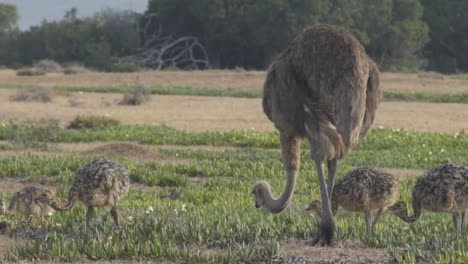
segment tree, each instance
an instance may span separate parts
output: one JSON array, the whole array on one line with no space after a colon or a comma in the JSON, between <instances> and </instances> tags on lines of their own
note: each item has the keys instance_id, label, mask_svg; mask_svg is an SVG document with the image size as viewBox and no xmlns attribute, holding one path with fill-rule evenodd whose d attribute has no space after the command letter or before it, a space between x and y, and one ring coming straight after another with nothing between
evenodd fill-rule
<instances>
[{"instance_id":1,"label":"tree","mask_svg":"<svg viewBox=\"0 0 468 264\"><path fill-rule=\"evenodd\" d=\"M384 69L391 69L414 68L418 67L418 57L421 51L428 39L428 27L422 19L422 14L423 10L419 0L383 0L379 1L371 0L348 0L346 1L336 0L331 3L329 11L322 19L323 22L334 24L342 26L352 32L361 42L365 46L367 51L377 62Z\"/></svg>"},{"instance_id":2,"label":"tree","mask_svg":"<svg viewBox=\"0 0 468 264\"><path fill-rule=\"evenodd\" d=\"M161 29L166 34L170 34L176 37L187 36L197 37L206 48L211 61L214 67L229 68L240 66L251 68L265 68L274 56L286 46L288 42L296 33L304 28L317 22L326 5L324 0L265 0L261 1L247 0L201 0L197 1L183 0L150 0L146 15L152 14L157 17L157 23L152 25L154 31Z\"/></svg>"},{"instance_id":3,"label":"tree","mask_svg":"<svg viewBox=\"0 0 468 264\"><path fill-rule=\"evenodd\" d=\"M8 31L13 29L16 25L17 20L18 18L16 6L2 3L0 3L0 33L4 33Z\"/></svg>"},{"instance_id":4,"label":"tree","mask_svg":"<svg viewBox=\"0 0 468 264\"><path fill-rule=\"evenodd\" d=\"M10 41L10 38L13 37L14 32L17 31L16 24L18 17L16 6L2 3L0 3L0 64L7 62L5 57L6 55L7 46Z\"/></svg>"},{"instance_id":5,"label":"tree","mask_svg":"<svg viewBox=\"0 0 468 264\"><path fill-rule=\"evenodd\" d=\"M449 73L461 71L468 72L468 37L466 33L468 32L468 1L462 0L452 0L448 1L440 0L422 0L424 7L424 19L429 26L429 34L431 40L425 48L426 55L429 61L428 69Z\"/></svg>"}]
</instances>

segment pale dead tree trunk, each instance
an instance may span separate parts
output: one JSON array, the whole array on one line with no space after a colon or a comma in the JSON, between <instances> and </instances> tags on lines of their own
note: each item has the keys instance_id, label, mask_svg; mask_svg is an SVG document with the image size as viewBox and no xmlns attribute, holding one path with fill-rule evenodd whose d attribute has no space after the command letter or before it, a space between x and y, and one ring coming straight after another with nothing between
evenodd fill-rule
<instances>
[{"instance_id":1,"label":"pale dead tree trunk","mask_svg":"<svg viewBox=\"0 0 468 264\"><path fill-rule=\"evenodd\" d=\"M168 67L173 67L188 70L206 69L211 67L205 47L200 42L196 37L190 36L186 36L175 38L169 35L164 36L162 32L162 27L159 25L158 29L155 33L151 26L156 18L156 14L150 14L146 16L147 21L143 27L142 35L144 40L141 51L135 58L135 62L142 66L152 68L156 70L161 70Z\"/></svg>"}]
</instances>

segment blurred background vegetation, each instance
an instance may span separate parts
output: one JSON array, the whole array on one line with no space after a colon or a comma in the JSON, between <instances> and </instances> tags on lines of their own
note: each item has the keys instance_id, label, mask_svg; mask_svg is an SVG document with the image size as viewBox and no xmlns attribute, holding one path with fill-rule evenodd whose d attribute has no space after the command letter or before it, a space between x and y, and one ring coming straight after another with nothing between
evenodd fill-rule
<instances>
[{"instance_id":1,"label":"blurred background vegetation","mask_svg":"<svg viewBox=\"0 0 468 264\"><path fill-rule=\"evenodd\" d=\"M98 70L111 71L132 70L131 63L139 64L134 58L149 44L148 39L156 36L178 38L187 36L196 37L205 48L211 68L265 69L269 64L288 44L292 39L306 27L318 23L326 23L340 25L355 34L383 71L406 71L427 70L448 73L468 72L468 0L346 0L197 0L149 0L145 14L140 14L126 10L105 9L89 17L77 17L78 10L74 8L65 13L63 19L56 21L45 21L24 31L18 30L17 23L18 16L15 6L0 3L0 65L13 68L29 66L43 59L51 59L64 65L78 64Z\"/></svg>"}]
</instances>

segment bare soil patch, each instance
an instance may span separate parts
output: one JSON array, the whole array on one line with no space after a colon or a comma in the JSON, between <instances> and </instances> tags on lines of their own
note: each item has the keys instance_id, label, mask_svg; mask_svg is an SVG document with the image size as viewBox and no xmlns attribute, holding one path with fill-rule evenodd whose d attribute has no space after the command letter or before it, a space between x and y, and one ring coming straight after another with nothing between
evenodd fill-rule
<instances>
[{"instance_id":1,"label":"bare soil patch","mask_svg":"<svg viewBox=\"0 0 468 264\"><path fill-rule=\"evenodd\" d=\"M25 187L31 185L42 186L54 190L58 188L58 186L51 185L47 185L36 183L30 183L25 180L20 178L6 177L0 177L0 193L9 192L7 193L12 193L16 192Z\"/></svg>"},{"instance_id":2,"label":"bare soil patch","mask_svg":"<svg viewBox=\"0 0 468 264\"><path fill-rule=\"evenodd\" d=\"M349 241L351 240L339 241L334 247L315 247L307 245L304 240L294 239L289 239L280 243L279 255L288 256L303 256L313 263L317 262L322 263L393 263L393 258L387 253L385 249L369 247L359 241Z\"/></svg>"},{"instance_id":3,"label":"bare soil patch","mask_svg":"<svg viewBox=\"0 0 468 264\"><path fill-rule=\"evenodd\" d=\"M77 93L73 93L80 101L84 102L82 107L74 107L69 104L69 96L57 96L51 103L21 102L9 102L8 97L15 91L6 89L0 91L0 123L7 123L11 120L23 122L31 120L50 119L60 120L60 125L64 127L78 115L96 115L107 116L118 120L123 124L138 124L159 125L163 124L180 129L191 131L205 131L210 130L223 131L245 129L260 131L275 131L274 127L264 114L261 105L261 99L190 96L169 96L155 95L147 104L136 106L124 106L113 103L121 98L121 94ZM401 128L423 131L444 132L454 133L463 130L468 131L468 120L465 115L468 111L468 104L457 104L409 102L382 102L379 107L374 127Z\"/></svg>"},{"instance_id":4,"label":"bare soil patch","mask_svg":"<svg viewBox=\"0 0 468 264\"><path fill-rule=\"evenodd\" d=\"M1 257L8 253L9 250L13 248L16 244L20 243L20 241L19 239L11 238L4 234L0 234L0 263L7 263L2 261Z\"/></svg>"},{"instance_id":5,"label":"bare soil patch","mask_svg":"<svg viewBox=\"0 0 468 264\"><path fill-rule=\"evenodd\" d=\"M79 146L89 148L80 152L83 154L92 155L101 155L105 157L110 157L114 156L120 157L124 157L128 159L140 161L145 161L172 162L180 163L181 161L170 156L161 153L154 149L150 146L141 145L136 143L130 142L114 142L110 143L92 143L91 146L82 144ZM68 144L69 149L74 145Z\"/></svg>"},{"instance_id":6,"label":"bare soil patch","mask_svg":"<svg viewBox=\"0 0 468 264\"><path fill-rule=\"evenodd\" d=\"M164 86L184 86L201 89L206 88L210 89L237 90L243 90L262 89L265 77L265 71L236 71L218 70L196 71L173 71L126 73L114 73L92 72L82 73L71 75L65 75L61 73L48 73L44 76L16 76L16 72L11 70L0 70L0 76L1 84L36 85L48 87L61 86L102 87L125 85L131 85L137 82L149 86L159 85ZM468 92L468 76L464 75L444 75L432 73L407 74L397 73L381 73L381 79L382 89L386 91L417 92L444 93L464 93Z\"/></svg>"},{"instance_id":7,"label":"bare soil patch","mask_svg":"<svg viewBox=\"0 0 468 264\"><path fill-rule=\"evenodd\" d=\"M101 142L79 143L66 143L50 144L48 150L43 151L32 149L12 150L0 151L0 158L15 156L22 156L27 154L43 156L61 156L73 154L79 154L100 156L107 157L122 157L130 160L142 162L151 161L155 161L163 163L186 163L190 161L186 159L178 159L168 155L159 152L155 146L139 144L134 142L126 142L115 141L111 142ZM183 146L173 146L175 148L179 149L183 149ZM164 146L166 148L171 148L172 146Z\"/></svg>"},{"instance_id":8,"label":"bare soil patch","mask_svg":"<svg viewBox=\"0 0 468 264\"><path fill-rule=\"evenodd\" d=\"M410 169L390 168L383 168L381 169L397 177L398 179L403 180L415 177L418 177L422 175L425 171L426 170Z\"/></svg>"}]
</instances>

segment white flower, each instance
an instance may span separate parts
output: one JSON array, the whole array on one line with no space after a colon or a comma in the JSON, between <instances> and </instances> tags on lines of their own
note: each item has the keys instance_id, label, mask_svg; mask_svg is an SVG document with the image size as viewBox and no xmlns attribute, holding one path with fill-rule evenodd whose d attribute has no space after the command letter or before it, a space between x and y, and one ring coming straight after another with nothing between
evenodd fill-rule
<instances>
[{"instance_id":1,"label":"white flower","mask_svg":"<svg viewBox=\"0 0 468 264\"><path fill-rule=\"evenodd\" d=\"M430 155L432 155L432 152L430 151L427 153Z\"/></svg>"},{"instance_id":2,"label":"white flower","mask_svg":"<svg viewBox=\"0 0 468 264\"><path fill-rule=\"evenodd\" d=\"M445 152L445 150L443 148L439 151L444 152Z\"/></svg>"},{"instance_id":3,"label":"white flower","mask_svg":"<svg viewBox=\"0 0 468 264\"><path fill-rule=\"evenodd\" d=\"M153 206L152 208L151 206L149 207L148 208L145 212L145 214L149 214L153 212L154 212Z\"/></svg>"},{"instance_id":4,"label":"white flower","mask_svg":"<svg viewBox=\"0 0 468 264\"><path fill-rule=\"evenodd\" d=\"M127 219L127 220L131 222L132 220L133 222L133 217L132 216L128 216Z\"/></svg>"},{"instance_id":5,"label":"white flower","mask_svg":"<svg viewBox=\"0 0 468 264\"><path fill-rule=\"evenodd\" d=\"M63 225L60 223L56 223L57 228L58 227L61 227Z\"/></svg>"},{"instance_id":6,"label":"white flower","mask_svg":"<svg viewBox=\"0 0 468 264\"><path fill-rule=\"evenodd\" d=\"M187 212L186 208L186 204L183 204L181 210L181 212Z\"/></svg>"},{"instance_id":7,"label":"white flower","mask_svg":"<svg viewBox=\"0 0 468 264\"><path fill-rule=\"evenodd\" d=\"M422 144L422 147L426 147L426 145L424 144Z\"/></svg>"},{"instance_id":8,"label":"white flower","mask_svg":"<svg viewBox=\"0 0 468 264\"><path fill-rule=\"evenodd\" d=\"M454 135L455 139L456 138L459 136L459 132L456 132Z\"/></svg>"},{"instance_id":9,"label":"white flower","mask_svg":"<svg viewBox=\"0 0 468 264\"><path fill-rule=\"evenodd\" d=\"M176 209L174 209L174 212L177 216L178 214L178 210Z\"/></svg>"},{"instance_id":10,"label":"white flower","mask_svg":"<svg viewBox=\"0 0 468 264\"><path fill-rule=\"evenodd\" d=\"M48 212L48 214L47 214L49 217L53 215L53 212Z\"/></svg>"}]
</instances>

